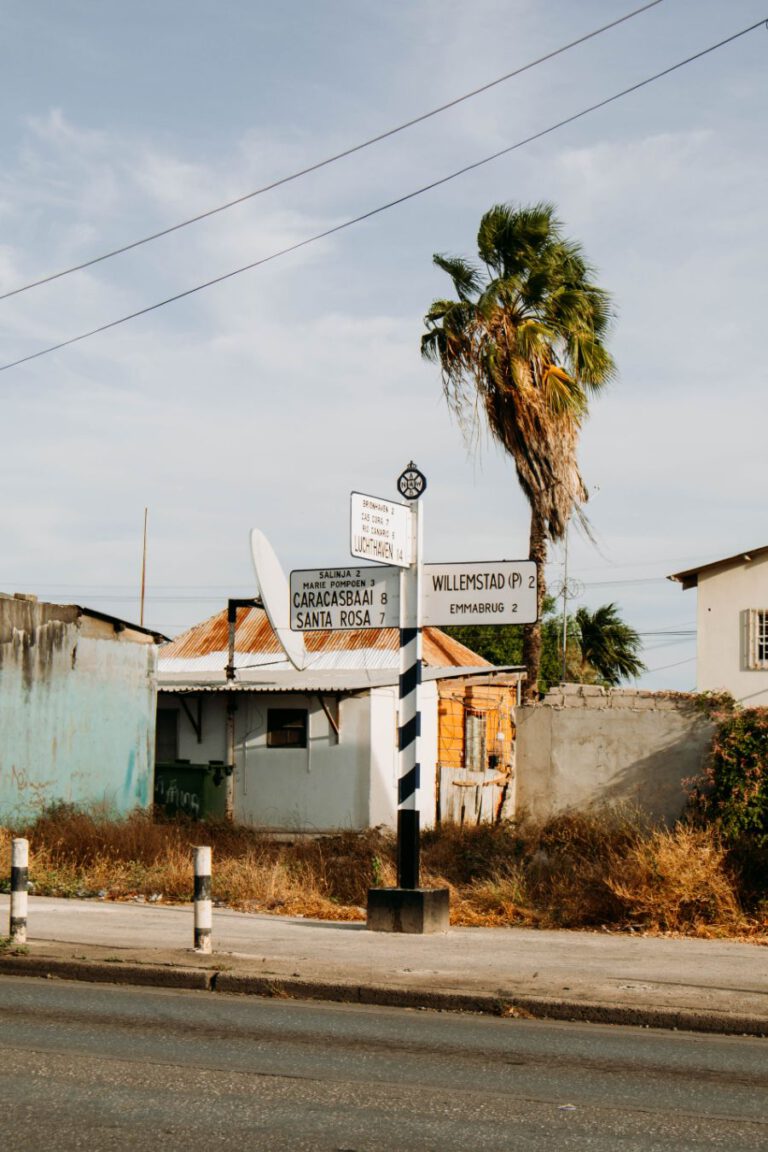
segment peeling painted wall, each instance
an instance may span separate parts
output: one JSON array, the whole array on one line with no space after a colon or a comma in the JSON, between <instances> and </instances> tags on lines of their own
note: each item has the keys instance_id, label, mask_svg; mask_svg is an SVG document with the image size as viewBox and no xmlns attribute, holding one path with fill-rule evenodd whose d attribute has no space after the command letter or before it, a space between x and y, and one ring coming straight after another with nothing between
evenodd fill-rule
<instances>
[{"instance_id":1,"label":"peeling painted wall","mask_svg":"<svg viewBox=\"0 0 768 1152\"><path fill-rule=\"evenodd\" d=\"M118 815L151 803L154 747L157 648L145 635L126 629L117 632L109 623L84 616L78 608L0 598L0 818L7 820L29 819L47 805L59 801L85 806L103 805Z\"/></svg>"},{"instance_id":2,"label":"peeling painted wall","mask_svg":"<svg viewBox=\"0 0 768 1152\"><path fill-rule=\"evenodd\" d=\"M617 689L609 690L587 685L566 685L552 689L541 703L517 708L517 814L543 819L568 810L586 810L604 805L627 805L639 807L651 817L671 823L682 814L686 798L683 781L702 772L715 730L712 722L686 695Z\"/></svg>"}]
</instances>

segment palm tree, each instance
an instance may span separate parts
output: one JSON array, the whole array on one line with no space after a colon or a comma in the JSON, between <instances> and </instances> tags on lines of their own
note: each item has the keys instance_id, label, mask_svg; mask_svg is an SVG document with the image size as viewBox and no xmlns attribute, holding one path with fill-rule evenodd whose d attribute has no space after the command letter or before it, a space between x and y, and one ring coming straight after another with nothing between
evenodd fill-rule
<instances>
[{"instance_id":1,"label":"palm tree","mask_svg":"<svg viewBox=\"0 0 768 1152\"><path fill-rule=\"evenodd\" d=\"M622 680L638 676L646 668L638 656L642 644L638 633L621 619L615 604L611 603L598 608L592 614L585 606L578 609L575 616L582 663L582 679L592 668L602 682L610 686L618 686Z\"/></svg>"},{"instance_id":2,"label":"palm tree","mask_svg":"<svg viewBox=\"0 0 768 1152\"><path fill-rule=\"evenodd\" d=\"M459 257L434 256L434 263L450 275L457 299L436 299L425 317L426 331L421 340L422 355L440 366L445 396L469 439L475 431L478 406L484 413L492 435L513 458L517 475L531 510L530 557L537 564L539 617L544 600L547 541L561 540L572 512L588 498L576 461L577 438L591 392L595 392L613 375L614 364L603 343L610 319L610 297L591 282L593 273L577 243L564 239L552 205L543 203L529 207L494 206L482 218L478 234L479 266ZM535 698L541 658L541 630L538 622L525 628L523 658L528 670L527 697Z\"/></svg>"}]
</instances>

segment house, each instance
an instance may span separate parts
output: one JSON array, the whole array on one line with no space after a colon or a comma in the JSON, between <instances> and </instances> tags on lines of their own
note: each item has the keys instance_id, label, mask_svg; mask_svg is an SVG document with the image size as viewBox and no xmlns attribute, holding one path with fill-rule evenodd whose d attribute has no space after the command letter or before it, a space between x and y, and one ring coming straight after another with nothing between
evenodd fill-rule
<instances>
[{"instance_id":1,"label":"house","mask_svg":"<svg viewBox=\"0 0 768 1152\"><path fill-rule=\"evenodd\" d=\"M213 811L242 823L278 831L326 831L395 825L398 768L397 725L399 633L393 628L306 633L306 666L298 670L289 660L263 607L258 602L232 610L232 635L225 610L163 646L159 655L157 733L157 800L193 812ZM423 657L420 800L422 825L468 812L472 819L490 818L510 798L514 747L514 710L522 669L498 670L435 627L423 633Z\"/></svg>"},{"instance_id":2,"label":"house","mask_svg":"<svg viewBox=\"0 0 768 1152\"><path fill-rule=\"evenodd\" d=\"M701 691L728 691L738 702L751 707L768 705L768 545L670 575L669 579L679 582L684 590L697 588L697 688Z\"/></svg>"},{"instance_id":3,"label":"house","mask_svg":"<svg viewBox=\"0 0 768 1152\"><path fill-rule=\"evenodd\" d=\"M0 818L14 821L32 817L48 805L60 802L102 807L120 816L151 803L155 733L157 644L165 638L145 628L81 606L43 603L31 596L0 596Z\"/></svg>"}]
</instances>

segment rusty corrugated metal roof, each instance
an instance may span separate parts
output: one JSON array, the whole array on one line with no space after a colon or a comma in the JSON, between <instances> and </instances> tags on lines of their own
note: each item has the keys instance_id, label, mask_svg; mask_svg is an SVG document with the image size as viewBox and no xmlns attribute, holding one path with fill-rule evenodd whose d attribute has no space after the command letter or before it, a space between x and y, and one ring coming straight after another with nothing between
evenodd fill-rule
<instances>
[{"instance_id":1,"label":"rusty corrugated metal roof","mask_svg":"<svg viewBox=\"0 0 768 1152\"><path fill-rule=\"evenodd\" d=\"M229 693L253 692L262 693L309 692L332 693L356 692L377 687L397 686L399 675L397 667L369 669L318 669L298 670L293 668L273 674L274 669L245 670L234 680L227 680L224 671L206 672L201 675L194 673L164 673L159 686L160 693L191 694L224 692ZM423 683L438 681L442 683L456 679L471 679L478 684L499 683L498 676L519 679L523 669L517 666L502 668L482 666L456 666L448 668L426 668L423 673Z\"/></svg>"},{"instance_id":2,"label":"rusty corrugated metal roof","mask_svg":"<svg viewBox=\"0 0 768 1152\"><path fill-rule=\"evenodd\" d=\"M332 668L381 668L397 666L400 634L396 628L352 631L327 631L304 633L309 666ZM159 671L182 672L187 668L199 671L220 671L227 662L228 634L227 611L223 610L160 648ZM270 666L276 671L291 668L263 608L245 607L237 609L235 666L239 668ZM423 632L423 657L425 665L432 667L492 667L487 661L437 628L425 628Z\"/></svg>"}]
</instances>

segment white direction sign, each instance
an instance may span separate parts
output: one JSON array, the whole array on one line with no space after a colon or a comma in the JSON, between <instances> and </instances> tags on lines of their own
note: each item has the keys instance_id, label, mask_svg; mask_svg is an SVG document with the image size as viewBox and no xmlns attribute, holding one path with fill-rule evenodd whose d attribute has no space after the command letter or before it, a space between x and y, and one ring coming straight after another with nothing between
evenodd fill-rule
<instances>
[{"instance_id":1,"label":"white direction sign","mask_svg":"<svg viewBox=\"0 0 768 1152\"><path fill-rule=\"evenodd\" d=\"M351 541L350 548L352 556L383 564L392 564L406 569L411 562L412 512L410 506L353 491L351 495Z\"/></svg>"},{"instance_id":2,"label":"white direction sign","mask_svg":"<svg viewBox=\"0 0 768 1152\"><path fill-rule=\"evenodd\" d=\"M476 562L437 564L424 564L422 582L422 625L429 626L480 624L520 624L536 622L537 616L536 562L525 560L521 561Z\"/></svg>"},{"instance_id":3,"label":"white direction sign","mask_svg":"<svg viewBox=\"0 0 768 1152\"><path fill-rule=\"evenodd\" d=\"M290 573L290 628L294 631L341 630L399 627L399 587L400 571L398 567L368 566L357 568L335 568L311 570L295 570Z\"/></svg>"}]
</instances>

